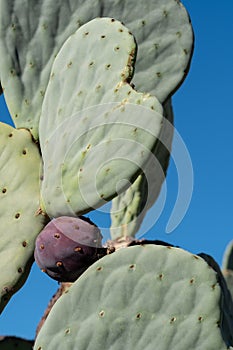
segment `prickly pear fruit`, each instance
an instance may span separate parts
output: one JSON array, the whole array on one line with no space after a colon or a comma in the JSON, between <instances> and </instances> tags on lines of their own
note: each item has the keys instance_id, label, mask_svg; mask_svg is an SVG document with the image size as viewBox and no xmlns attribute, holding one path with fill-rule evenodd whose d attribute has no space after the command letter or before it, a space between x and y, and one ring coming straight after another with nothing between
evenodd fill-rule
<instances>
[{"instance_id":1,"label":"prickly pear fruit","mask_svg":"<svg viewBox=\"0 0 233 350\"><path fill-rule=\"evenodd\" d=\"M39 267L51 277L56 280L64 282L73 282L94 262L104 255L105 255L105 249L101 248L102 236L99 229L92 222L85 218L75 217L61 216L50 221L37 237L34 256L35 256L35 260Z\"/></svg>"}]
</instances>

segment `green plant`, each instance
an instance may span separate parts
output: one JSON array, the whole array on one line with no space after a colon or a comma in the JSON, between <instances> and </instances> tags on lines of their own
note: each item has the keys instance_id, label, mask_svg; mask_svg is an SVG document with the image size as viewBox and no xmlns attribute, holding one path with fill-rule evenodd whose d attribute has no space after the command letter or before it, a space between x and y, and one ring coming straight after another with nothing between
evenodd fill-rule
<instances>
[{"instance_id":1,"label":"green plant","mask_svg":"<svg viewBox=\"0 0 233 350\"><path fill-rule=\"evenodd\" d=\"M56 280L74 282L57 301L39 332L34 346L35 350L62 348L69 349L155 349L215 349L226 349L233 345L232 312L232 300L222 273L213 259L204 254L197 256L161 242L138 241L136 236L146 212L157 199L168 167L173 130L172 94L178 89L188 72L193 50L193 34L189 16L178 0L149 0L139 3L134 0L91 1L15 0L2 0L0 15L0 73L2 90L17 130L2 123L0 130L2 192L0 202L3 214L0 220L4 232L1 236L0 260L4 265L10 248L8 268L0 280L2 310L13 293L18 290L26 279L32 263L36 237L38 237L35 256L40 265ZM45 232L57 220L64 216L80 220L80 216L98 208L112 199L111 215L112 219L111 232L112 239L102 248L97 238L92 248L73 238L82 226L74 228L65 226L65 232L55 225L49 235L48 241L40 240L39 231ZM85 262L78 280L77 263L68 263L76 254ZM51 255L44 266L39 253L43 254L46 244L50 245ZM86 237L91 238L93 226L89 225ZM55 251L52 243L62 236ZM60 246L68 248L60 256ZM11 227L11 236L4 233Z\"/></svg>"}]
</instances>

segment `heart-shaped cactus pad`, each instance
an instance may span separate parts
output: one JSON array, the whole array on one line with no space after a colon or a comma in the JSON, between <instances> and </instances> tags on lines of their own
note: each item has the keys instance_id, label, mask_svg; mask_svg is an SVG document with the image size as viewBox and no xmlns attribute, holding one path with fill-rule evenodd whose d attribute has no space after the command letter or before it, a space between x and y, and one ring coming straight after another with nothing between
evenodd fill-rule
<instances>
[{"instance_id":1,"label":"heart-shaped cactus pad","mask_svg":"<svg viewBox=\"0 0 233 350\"><path fill-rule=\"evenodd\" d=\"M110 18L97 18L84 25L73 34L65 43L55 59L52 69L50 79L43 103L39 128L40 142L44 164L44 173L41 187L42 199L42 208L50 217L79 215L101 206L120 192L127 188L130 184L142 170L151 154L156 147L163 123L162 107L158 100L148 94L136 92L129 83L133 74L137 46L132 33L120 22Z\"/></svg>"}]
</instances>

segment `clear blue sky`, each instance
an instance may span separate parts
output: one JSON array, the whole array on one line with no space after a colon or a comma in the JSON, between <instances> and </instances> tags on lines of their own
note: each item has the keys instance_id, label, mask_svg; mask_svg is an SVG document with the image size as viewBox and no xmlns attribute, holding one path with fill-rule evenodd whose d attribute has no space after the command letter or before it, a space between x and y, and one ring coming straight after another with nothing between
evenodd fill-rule
<instances>
[{"instance_id":1,"label":"clear blue sky","mask_svg":"<svg viewBox=\"0 0 233 350\"><path fill-rule=\"evenodd\" d=\"M232 210L233 184L233 137L232 87L233 73L233 24L232 20L233 2L228 0L218 1L182 0L190 14L195 32L195 49L190 72L185 82L175 95L173 101L176 128L182 137L189 152L192 162L194 174L194 188L191 202L186 215L178 227L170 234L165 233L166 226L177 196L178 188L178 179L175 164L171 161L167 178L167 196L164 210L156 223L146 237L165 240L195 253L204 252L210 254L221 264L222 256L226 246L233 236ZM35 265L27 282L23 289L14 296L6 308L0 319L0 334L20 336L33 339L36 327L50 298L57 288L57 283L41 273ZM9 122L7 111L2 97L0 103L0 120ZM94 213L90 216L97 224L104 220ZM108 218L105 214L104 219L108 223ZM150 219L151 212L146 220Z\"/></svg>"}]
</instances>

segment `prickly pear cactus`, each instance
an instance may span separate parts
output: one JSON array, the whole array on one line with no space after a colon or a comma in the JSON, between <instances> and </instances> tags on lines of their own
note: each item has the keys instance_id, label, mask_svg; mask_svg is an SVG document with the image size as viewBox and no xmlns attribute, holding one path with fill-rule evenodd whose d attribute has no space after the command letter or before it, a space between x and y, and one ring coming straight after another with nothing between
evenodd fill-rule
<instances>
[{"instance_id":1,"label":"prickly pear cactus","mask_svg":"<svg viewBox=\"0 0 233 350\"><path fill-rule=\"evenodd\" d=\"M147 0L140 3L135 0L127 0L123 2L120 0L111 1L105 0L102 5L102 16L106 16L115 18L123 22L135 36L138 44L138 55L135 74L133 82L137 89L155 94L162 103L166 100L168 96L172 94L183 80L187 73L193 49L193 33L188 14L180 1L174 0Z\"/></svg>"},{"instance_id":2,"label":"prickly pear cactus","mask_svg":"<svg viewBox=\"0 0 233 350\"><path fill-rule=\"evenodd\" d=\"M29 340L25 340L21 338L13 337L0 337L0 346L1 350L16 350L14 349L21 350L32 350L33 348L33 344L34 342Z\"/></svg>"},{"instance_id":3,"label":"prickly pear cactus","mask_svg":"<svg viewBox=\"0 0 233 350\"><path fill-rule=\"evenodd\" d=\"M111 349L115 350L126 349L168 350L193 349L227 349L232 339L232 331L223 339L222 318L227 310L223 310L220 302L223 292L219 283L217 273L200 257L177 248L152 245L145 245L125 248L103 258L90 267L56 303L46 321L39 334L34 347L35 350L72 349Z\"/></svg>"},{"instance_id":4,"label":"prickly pear cactus","mask_svg":"<svg viewBox=\"0 0 233 350\"><path fill-rule=\"evenodd\" d=\"M43 104L39 130L40 134L40 142L44 164L44 174L41 189L43 210L51 217L56 217L60 215L68 215L81 214L98 207L117 194L116 183L120 192L126 188L124 179L130 181L136 177L146 163L158 141L163 122L162 107L157 99L147 94L136 92L129 84L132 76L136 50L136 44L132 34L129 30L118 21L110 18L97 18L84 25L66 41L56 58L53 65L50 79ZM84 62L83 57L88 57Z\"/></svg>"},{"instance_id":5,"label":"prickly pear cactus","mask_svg":"<svg viewBox=\"0 0 233 350\"><path fill-rule=\"evenodd\" d=\"M102 236L99 229L91 222L81 218L67 217L63 216L52 220L47 224L45 228L41 231L36 240L35 251L35 260L42 271L47 273L48 275L56 280L64 282L73 282L92 264L101 257L101 254L106 253L106 249L102 249Z\"/></svg>"},{"instance_id":6,"label":"prickly pear cactus","mask_svg":"<svg viewBox=\"0 0 233 350\"><path fill-rule=\"evenodd\" d=\"M127 190L112 200L111 217L111 225L110 230L112 239L116 239L125 236L135 237L140 227L147 212L155 202L159 195L162 184L166 176L166 172L168 167L172 141L173 135L173 113L170 98L164 105L164 111L166 120L164 120L163 130L157 147L151 156L143 170L143 174L141 174Z\"/></svg>"},{"instance_id":7,"label":"prickly pear cactus","mask_svg":"<svg viewBox=\"0 0 233 350\"><path fill-rule=\"evenodd\" d=\"M153 28L156 32L156 36L146 38L146 46L150 53L148 60L153 60L153 51L152 47L156 47L157 53L156 55L157 75L155 87L153 82L154 76L148 75L146 81L144 72L137 75L137 67L141 65L136 66L136 85L142 89L150 83L150 89L164 104L165 116L168 120L167 127L163 126L163 137L161 134L159 144L154 153L155 158L148 162L145 173L139 176L129 189L122 194L113 199L111 213L111 235L113 239L123 236L135 236L148 210L154 203L159 195L162 184L166 175L170 154L171 145L173 133L172 127L173 119L173 114L171 104L171 100L167 98L174 92L181 82L177 77L185 72L184 77L188 71L192 53L193 37L190 23L186 22L187 33L184 34L185 10L178 0L173 8L172 3L159 2L158 6L159 10L157 14L161 21L161 27L165 26L163 32L158 28ZM176 74L168 68L169 66L167 59L163 60L160 49L165 46L168 39L167 30L165 27L169 28L174 45L170 46L170 53L173 57L182 55L181 51L188 54L189 60L181 60L185 66L177 68ZM148 28L151 24L152 16L149 21L142 20L141 24ZM171 25L172 18L179 15L184 21L180 20ZM139 58L142 46L139 38L136 36L139 41ZM159 38L157 43L153 43L154 37ZM177 44L182 37L182 43ZM174 17L169 16L173 13ZM144 65L144 60L141 61Z\"/></svg>"},{"instance_id":8,"label":"prickly pear cactus","mask_svg":"<svg viewBox=\"0 0 233 350\"><path fill-rule=\"evenodd\" d=\"M104 0L100 2L73 0L67 2L50 0L1 0L0 23L0 69L1 85L16 126L31 130L16 130L0 124L0 187L0 224L3 229L1 236L0 261L4 261L6 268L0 279L2 309L9 298L22 284L27 276L33 259L32 252L36 241L35 258L39 266L58 281L76 281L56 302L40 331L33 350L74 349L107 349L163 350L198 349L228 349L233 343L233 305L226 283L216 263L208 255L197 256L174 247L149 244L128 247L99 259L110 250L101 247L101 234L97 228L75 217L98 207L120 194L112 205L120 214L113 218L112 233L113 238L135 235L146 213L158 196L168 164L172 135L165 127L164 117L173 122L170 97L182 82L188 71L193 48L193 33L187 12L178 0L146 0L140 3L135 0ZM8 338L7 349L16 346L25 349L33 344ZM40 174L40 155L37 145L33 143L31 135L39 142L43 160L43 174ZM43 230L48 218L41 213L55 218ZM152 166L155 156L159 162L157 167ZM4 344L5 339L0 339L0 345Z\"/></svg>"},{"instance_id":9,"label":"prickly pear cactus","mask_svg":"<svg viewBox=\"0 0 233 350\"><path fill-rule=\"evenodd\" d=\"M65 40L80 26L91 19L98 16L111 16L124 22L135 35L138 43L138 57L135 75L133 82L137 88L143 91L149 91L156 94L162 102L175 91L187 74L193 49L193 33L188 14L180 2L176 0L146 0L142 5L135 0L119 1L104 1L100 4L86 0L85 2L77 0L69 1L69 5L63 2L47 0L43 1L3 0L1 4L0 23L0 45L2 54L0 58L0 70L2 74L1 79L4 83L4 91L13 119L18 127L29 127L34 137L38 139L38 126L42 103L47 85L52 64L54 59ZM159 193L161 180L156 177L155 182L158 186L154 192ZM25 12L29 20L25 22ZM169 159L168 151L164 158ZM141 198L143 193L138 192ZM117 210L122 210L121 206Z\"/></svg>"},{"instance_id":10,"label":"prickly pear cactus","mask_svg":"<svg viewBox=\"0 0 233 350\"><path fill-rule=\"evenodd\" d=\"M219 285L220 285L222 292L221 298L220 302L223 313L221 320L222 332L223 337L227 342L228 344L233 345L233 303L232 299L231 294L228 288L227 283L219 266L215 260L209 255L204 253L202 253L198 255L201 256L214 271L216 271Z\"/></svg>"},{"instance_id":11,"label":"prickly pear cactus","mask_svg":"<svg viewBox=\"0 0 233 350\"><path fill-rule=\"evenodd\" d=\"M48 0L1 0L0 25L0 70L1 82L6 100L12 117L17 127L25 127L31 130L34 138L38 139L38 127L42 104L54 58L67 38L82 25L96 17L112 17L124 22L135 36L139 46L138 55L138 60L134 82L138 89L155 94L163 102L177 87L186 76L193 48L193 34L188 15L185 9L178 0L146 0L142 3L135 0L122 0L95 2L88 0L72 0L68 2Z\"/></svg>"},{"instance_id":12,"label":"prickly pear cactus","mask_svg":"<svg viewBox=\"0 0 233 350\"><path fill-rule=\"evenodd\" d=\"M0 257L1 264L5 266L0 275L0 309L1 311L13 293L14 294L24 282L29 272L33 259L34 246L36 237L43 227L47 219L38 212L39 206L39 180L41 163L41 159L38 148L32 140L31 134L26 130L17 130L6 124L0 122L0 220L1 234Z\"/></svg>"}]
</instances>

